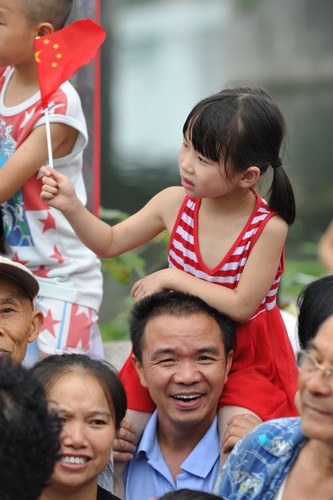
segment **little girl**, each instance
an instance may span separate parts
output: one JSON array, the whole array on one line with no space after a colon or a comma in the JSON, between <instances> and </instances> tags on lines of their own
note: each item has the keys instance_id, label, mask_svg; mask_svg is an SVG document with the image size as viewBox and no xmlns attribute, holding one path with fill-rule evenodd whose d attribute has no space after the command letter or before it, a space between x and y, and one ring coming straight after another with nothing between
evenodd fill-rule
<instances>
[{"instance_id":1,"label":"little girl","mask_svg":"<svg viewBox=\"0 0 333 500\"><path fill-rule=\"evenodd\" d=\"M155 195L141 210L124 221L112 227L93 216L78 199L72 186L66 177L44 166L42 198L46 203L62 211L81 240L100 257L109 258L144 244L166 229L170 235L168 250L169 268L158 271L136 282L131 291L137 301L149 294L163 290L176 290L197 295L211 305L232 318L236 323L236 344L232 368L220 402L219 419L223 430L228 419L235 414L250 411L264 420L298 414L294 401L297 388L297 371L294 354L276 302L278 287L284 268L284 246L288 230L295 218L295 202L292 188L280 158L280 150L285 136L285 121L277 105L267 93L259 88L236 88L224 90L199 102L190 113L183 126L183 142L179 156L179 165L182 187L170 187ZM120 373L127 392L128 408L141 412L152 412L154 406L146 389L141 384L129 357ZM260 197L254 187L258 180L268 169L271 178L268 203Z\"/></svg>"}]
</instances>

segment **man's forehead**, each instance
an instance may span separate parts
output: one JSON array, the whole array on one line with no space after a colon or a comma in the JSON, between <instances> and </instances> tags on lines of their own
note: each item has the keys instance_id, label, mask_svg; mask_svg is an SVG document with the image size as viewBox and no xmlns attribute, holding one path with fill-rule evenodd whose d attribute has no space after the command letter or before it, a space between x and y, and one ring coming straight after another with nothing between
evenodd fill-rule
<instances>
[{"instance_id":1,"label":"man's forehead","mask_svg":"<svg viewBox=\"0 0 333 500\"><path fill-rule=\"evenodd\" d=\"M213 337L217 334L222 340L222 336L220 328L213 317L202 312L198 312L190 315L183 315L179 316L167 314L160 315L152 317L146 324L145 333L152 333L157 330L160 331L166 335L172 335L176 331L181 330L184 334L201 335L204 333Z\"/></svg>"},{"instance_id":2,"label":"man's forehead","mask_svg":"<svg viewBox=\"0 0 333 500\"><path fill-rule=\"evenodd\" d=\"M185 351L200 352L204 350L215 351L222 349L224 350L224 341L220 330L217 324L213 321L207 321L202 322L193 317L165 318L160 317L158 323L154 322L147 324L143 346L147 348L151 351Z\"/></svg>"},{"instance_id":3,"label":"man's forehead","mask_svg":"<svg viewBox=\"0 0 333 500\"><path fill-rule=\"evenodd\" d=\"M312 341L309 347L313 347L317 349L321 349L327 352L333 352L333 315L329 316L320 326L316 335Z\"/></svg>"},{"instance_id":4,"label":"man's forehead","mask_svg":"<svg viewBox=\"0 0 333 500\"><path fill-rule=\"evenodd\" d=\"M15 280L7 276L0 274L0 299L11 296L14 300L15 297L17 300L24 298L28 298L30 302L31 301L30 297L26 289Z\"/></svg>"}]
</instances>

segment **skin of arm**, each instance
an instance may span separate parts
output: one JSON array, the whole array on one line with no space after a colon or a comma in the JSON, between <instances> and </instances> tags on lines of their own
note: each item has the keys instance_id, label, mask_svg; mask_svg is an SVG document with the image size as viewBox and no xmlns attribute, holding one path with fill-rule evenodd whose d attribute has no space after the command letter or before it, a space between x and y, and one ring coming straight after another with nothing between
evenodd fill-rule
<instances>
[{"instance_id":1,"label":"skin of arm","mask_svg":"<svg viewBox=\"0 0 333 500\"><path fill-rule=\"evenodd\" d=\"M43 188L40 197L51 206L60 210L65 216L82 242L100 257L109 258L123 253L139 246L151 240L165 229L170 230L171 220L176 217L176 212L184 196L182 188L175 187L165 189L156 195L139 211L118 224L111 226L97 218L87 210L77 197L73 186L67 177L47 167L40 169L44 175L43 180Z\"/></svg>"},{"instance_id":2,"label":"skin of arm","mask_svg":"<svg viewBox=\"0 0 333 500\"><path fill-rule=\"evenodd\" d=\"M175 269L164 269L151 274L139 280L133 285L132 294L138 301L146 295L162 290L172 290L195 294L220 311L228 315L236 322L246 321L253 315L269 290L276 274L287 235L288 226L280 217L273 217L267 224L254 246L245 266L237 288L233 290L222 286L198 279L181 270Z\"/></svg>"},{"instance_id":3,"label":"skin of arm","mask_svg":"<svg viewBox=\"0 0 333 500\"><path fill-rule=\"evenodd\" d=\"M333 220L332 220L325 231L320 240L318 246L318 255L319 259L323 265L329 273L333 273Z\"/></svg>"},{"instance_id":4,"label":"skin of arm","mask_svg":"<svg viewBox=\"0 0 333 500\"><path fill-rule=\"evenodd\" d=\"M5 202L19 190L24 184L38 169L42 164L46 162L48 157L45 126L37 126L29 135L10 158L6 162L0 170L0 203ZM56 159L65 156L70 153L74 145L77 135L77 131L71 127L58 123L50 124L51 135L52 139L53 154Z\"/></svg>"}]
</instances>

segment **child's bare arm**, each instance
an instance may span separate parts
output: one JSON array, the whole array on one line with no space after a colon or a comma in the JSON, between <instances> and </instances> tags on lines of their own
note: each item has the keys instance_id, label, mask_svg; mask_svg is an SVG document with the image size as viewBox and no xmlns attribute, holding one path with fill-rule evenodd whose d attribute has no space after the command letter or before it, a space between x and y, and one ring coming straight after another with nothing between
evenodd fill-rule
<instances>
[{"instance_id":1,"label":"child's bare arm","mask_svg":"<svg viewBox=\"0 0 333 500\"><path fill-rule=\"evenodd\" d=\"M107 258L115 256L137 247L149 241L167 228L164 214L169 214L173 209L168 210L168 206L179 208L174 202L173 189L179 193L178 188L169 188L159 193L154 197L138 212L112 227L90 213L77 197L73 186L67 177L47 167L40 169L44 175L43 180L43 188L40 197L51 206L60 210L65 216L82 242L95 253L101 257Z\"/></svg>"},{"instance_id":2,"label":"child's bare arm","mask_svg":"<svg viewBox=\"0 0 333 500\"><path fill-rule=\"evenodd\" d=\"M9 158L0 170L0 204L7 200L16 193L35 172L39 169L41 165L47 161L48 157L45 126L39 126L34 129L25 140ZM53 152L54 158L59 158L67 155L72 151L78 132L73 128L61 123L51 124L51 132Z\"/></svg>"},{"instance_id":3,"label":"child's bare arm","mask_svg":"<svg viewBox=\"0 0 333 500\"><path fill-rule=\"evenodd\" d=\"M199 279L179 269L165 269L156 272L136 282L132 289L132 294L137 301L147 295L162 290L171 290L194 294L200 297L212 306L231 317L235 322L247 321L255 312L271 287L279 265L287 233L287 224L278 217L274 217L268 223L252 250L244 269L237 288L235 290Z\"/></svg>"}]
</instances>

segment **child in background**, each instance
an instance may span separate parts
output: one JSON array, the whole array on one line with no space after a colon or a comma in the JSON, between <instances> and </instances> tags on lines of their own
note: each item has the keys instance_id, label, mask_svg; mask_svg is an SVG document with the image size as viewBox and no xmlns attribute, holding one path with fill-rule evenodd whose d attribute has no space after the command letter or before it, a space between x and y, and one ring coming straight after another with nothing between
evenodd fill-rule
<instances>
[{"instance_id":1,"label":"child in background","mask_svg":"<svg viewBox=\"0 0 333 500\"><path fill-rule=\"evenodd\" d=\"M131 291L136 300L160 290L174 290L195 294L236 321L236 344L233 363L220 403L219 417L222 433L227 421L235 414L252 412L263 420L298 414L294 401L297 388L297 371L294 354L276 302L278 286L284 267L284 247L289 225L293 223L295 216L295 202L292 188L279 156L285 133L285 122L277 105L267 93L259 88L236 88L224 90L199 102L190 113L183 127L183 142L179 156L179 165L182 187L170 187L157 194L138 212L122 222L112 227L90 214L77 197L73 187L66 177L45 166L41 199L62 211L81 240L98 255L109 258L146 243L165 229L171 234L168 249L169 268L160 270L136 282ZM135 412L127 417L137 425L139 412L144 412L142 420L154 409L147 390L141 387L130 357L122 368L120 375L126 389L129 408ZM272 175L269 202L264 201L253 187L269 168Z\"/></svg>"},{"instance_id":2,"label":"child in background","mask_svg":"<svg viewBox=\"0 0 333 500\"><path fill-rule=\"evenodd\" d=\"M39 280L40 290L38 305L46 318L37 342L42 355L61 353L65 351L83 352L103 358L103 346L97 322L103 287L100 262L92 252L79 241L70 225L62 214L43 203L39 196L42 185L39 169L48 159L44 113L40 99L39 84L34 51L34 41L37 36L43 36L62 28L70 12L73 0L51 0L40 2L33 0L0 0L0 124L1 131L0 184L0 199L4 230L6 255L15 261L25 264ZM87 201L82 172L83 151L88 141L85 118L82 111L80 98L70 83L66 81L51 97L49 105L49 114L55 170L66 173L72 181L83 204ZM61 56L61 46L58 51Z\"/></svg>"}]
</instances>

